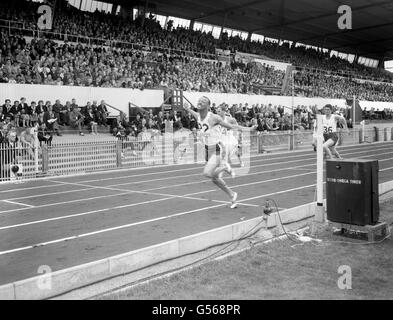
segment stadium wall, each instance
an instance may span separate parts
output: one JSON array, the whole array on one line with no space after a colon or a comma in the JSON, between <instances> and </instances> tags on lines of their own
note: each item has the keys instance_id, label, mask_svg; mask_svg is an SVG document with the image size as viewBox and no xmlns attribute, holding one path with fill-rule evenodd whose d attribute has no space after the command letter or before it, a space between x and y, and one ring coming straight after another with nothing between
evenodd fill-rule
<instances>
[{"instance_id":1,"label":"stadium wall","mask_svg":"<svg viewBox=\"0 0 393 320\"><path fill-rule=\"evenodd\" d=\"M1 105L5 99L18 100L22 97L26 97L27 101L49 100L54 103L55 99L60 99L62 104L75 98L78 105L84 106L87 101L102 100L128 114L129 101L141 107L146 108L159 107L163 101L164 97L163 90L159 89L155 90L147 90L116 88L89 87L67 86L41 85L10 84L0 84L0 100ZM316 105L320 108L328 103L342 107L346 107L346 99L340 99L312 98L303 97L279 96L233 94L219 93L197 92L184 92L184 96L193 104L196 105L199 98L203 95L209 97L210 100L217 105L224 102L230 105L232 104L247 103L250 105L258 103L277 105L282 105L290 108L292 105L292 98L294 106L301 105ZM384 108L393 109L393 102L380 102L360 101L361 108L383 110ZM118 113L112 111L114 115Z\"/></svg>"},{"instance_id":2,"label":"stadium wall","mask_svg":"<svg viewBox=\"0 0 393 320\"><path fill-rule=\"evenodd\" d=\"M27 102L34 101L43 100L44 102L48 100L54 103L56 99L60 100L62 104L74 98L79 106L85 106L88 101L97 100L99 104L101 100L105 100L106 103L119 109L128 114L128 103L132 102L137 105L144 108L153 107L158 107L163 101L163 90L143 90L135 89L113 88L91 87L66 86L19 84L10 84L0 84L0 103L3 104L4 99L18 100L22 97L26 98ZM115 115L119 112L108 109Z\"/></svg>"}]
</instances>

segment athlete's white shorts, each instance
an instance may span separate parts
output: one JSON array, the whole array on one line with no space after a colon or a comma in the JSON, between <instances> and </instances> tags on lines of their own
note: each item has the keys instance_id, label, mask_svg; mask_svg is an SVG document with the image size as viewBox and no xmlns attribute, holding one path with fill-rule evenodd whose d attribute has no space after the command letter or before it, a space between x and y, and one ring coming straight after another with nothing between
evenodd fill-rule
<instances>
[{"instance_id":1,"label":"athlete's white shorts","mask_svg":"<svg viewBox=\"0 0 393 320\"><path fill-rule=\"evenodd\" d=\"M223 140L227 154L227 156L230 156L234 154L237 150L238 146L238 142L236 138L232 135L230 135L226 137L227 138Z\"/></svg>"}]
</instances>

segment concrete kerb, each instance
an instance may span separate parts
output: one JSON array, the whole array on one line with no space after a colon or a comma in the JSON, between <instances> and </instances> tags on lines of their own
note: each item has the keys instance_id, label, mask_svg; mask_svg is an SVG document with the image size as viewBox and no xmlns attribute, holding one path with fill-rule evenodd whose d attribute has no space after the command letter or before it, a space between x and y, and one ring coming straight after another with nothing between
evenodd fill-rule
<instances>
[{"instance_id":1,"label":"concrete kerb","mask_svg":"<svg viewBox=\"0 0 393 320\"><path fill-rule=\"evenodd\" d=\"M389 199L393 198L393 181L389 181L384 183L379 184L379 189L380 201L385 201Z\"/></svg>"},{"instance_id":2,"label":"concrete kerb","mask_svg":"<svg viewBox=\"0 0 393 320\"><path fill-rule=\"evenodd\" d=\"M103 259L69 268L19 281L13 283L14 287L14 296L16 300L34 300L45 299L52 296L69 291L69 290L96 282L111 276L109 272L109 259ZM4 299L1 295L0 299Z\"/></svg>"},{"instance_id":3,"label":"concrete kerb","mask_svg":"<svg viewBox=\"0 0 393 320\"><path fill-rule=\"evenodd\" d=\"M15 294L15 290L14 285L12 282L11 284L7 284L2 286L0 286L0 299L3 300L14 300L16 299Z\"/></svg>"},{"instance_id":4,"label":"concrete kerb","mask_svg":"<svg viewBox=\"0 0 393 320\"><path fill-rule=\"evenodd\" d=\"M261 216L174 240L96 261L50 273L50 288L45 288L45 284L49 283L43 279L48 279L48 274L42 275L0 286L0 300L45 299L97 282L119 275L129 273L169 259L176 258L187 254L194 253L212 246L221 244L247 236L255 233L266 240L284 234L277 212L267 217ZM316 202L280 211L281 222L287 226L303 221L306 226L310 218L314 217L316 210ZM393 191L393 180L379 185L380 195ZM323 205L326 209L326 198ZM44 285L40 290L40 282Z\"/></svg>"}]
</instances>

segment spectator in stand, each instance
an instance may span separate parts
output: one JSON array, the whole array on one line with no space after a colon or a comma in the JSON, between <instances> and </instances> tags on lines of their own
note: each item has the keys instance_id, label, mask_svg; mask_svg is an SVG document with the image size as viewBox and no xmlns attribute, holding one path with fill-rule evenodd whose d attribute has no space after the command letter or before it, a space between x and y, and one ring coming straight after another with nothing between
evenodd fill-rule
<instances>
[{"instance_id":1,"label":"spectator in stand","mask_svg":"<svg viewBox=\"0 0 393 320\"><path fill-rule=\"evenodd\" d=\"M38 103L36 110L36 112L38 116L39 120L41 116L42 114L43 116L43 113L47 111L47 110L44 104L43 100L39 100Z\"/></svg>"},{"instance_id":2,"label":"spectator in stand","mask_svg":"<svg viewBox=\"0 0 393 320\"><path fill-rule=\"evenodd\" d=\"M79 132L79 135L84 136L84 134L82 131L82 127L84 120L84 116L81 114L80 109L79 107L74 107L69 114L69 116L70 126L74 128L78 128Z\"/></svg>"},{"instance_id":3,"label":"spectator in stand","mask_svg":"<svg viewBox=\"0 0 393 320\"><path fill-rule=\"evenodd\" d=\"M63 105L61 105L60 100L57 99L55 102L55 103L52 108L53 114L54 112L54 117L58 119L57 120L58 125L61 125L62 123L60 113L61 115L61 110L63 109Z\"/></svg>"},{"instance_id":4,"label":"spectator in stand","mask_svg":"<svg viewBox=\"0 0 393 320\"><path fill-rule=\"evenodd\" d=\"M26 103L26 98L24 97L23 96L20 100L21 111L21 115L20 119L22 124L22 127L26 127L30 126L29 105Z\"/></svg>"},{"instance_id":5,"label":"spectator in stand","mask_svg":"<svg viewBox=\"0 0 393 320\"><path fill-rule=\"evenodd\" d=\"M125 135L128 136L130 135L132 130L131 125L131 124L128 117L127 117L125 113L121 112L120 111L120 115L121 123L125 130Z\"/></svg>"},{"instance_id":6,"label":"spectator in stand","mask_svg":"<svg viewBox=\"0 0 393 320\"><path fill-rule=\"evenodd\" d=\"M94 135L98 135L98 125L96 121L95 120L95 116L92 109L90 102L88 102L86 107L86 111L84 115L85 116L84 121L85 125L89 128L90 133Z\"/></svg>"},{"instance_id":7,"label":"spectator in stand","mask_svg":"<svg viewBox=\"0 0 393 320\"><path fill-rule=\"evenodd\" d=\"M155 121L157 126L157 129L160 130L161 133L164 133L165 131L165 122L164 124L165 119L162 111L159 111L158 115L155 117L154 118Z\"/></svg>"},{"instance_id":8,"label":"spectator in stand","mask_svg":"<svg viewBox=\"0 0 393 320\"><path fill-rule=\"evenodd\" d=\"M5 118L5 114L3 113L3 109L4 108L0 107L0 125L4 122Z\"/></svg>"},{"instance_id":9,"label":"spectator in stand","mask_svg":"<svg viewBox=\"0 0 393 320\"><path fill-rule=\"evenodd\" d=\"M100 122L101 116L100 118L100 113L98 107L97 102L98 101L94 100L92 106L92 111L94 115L94 121L98 123L97 124Z\"/></svg>"},{"instance_id":10,"label":"spectator in stand","mask_svg":"<svg viewBox=\"0 0 393 320\"><path fill-rule=\"evenodd\" d=\"M125 129L122 125L120 115L113 120L110 126L110 130L113 135L121 139L122 139L126 136Z\"/></svg>"},{"instance_id":11,"label":"spectator in stand","mask_svg":"<svg viewBox=\"0 0 393 320\"><path fill-rule=\"evenodd\" d=\"M107 127L107 117L109 113L106 107L105 101L103 100L101 100L101 102L99 106L98 105L99 120L99 125L105 125L103 126Z\"/></svg>"},{"instance_id":12,"label":"spectator in stand","mask_svg":"<svg viewBox=\"0 0 393 320\"><path fill-rule=\"evenodd\" d=\"M10 110L10 113L12 113L12 118L14 122L16 127L20 127L21 113L22 108L18 100L15 100L13 105Z\"/></svg>"},{"instance_id":13,"label":"spectator in stand","mask_svg":"<svg viewBox=\"0 0 393 320\"><path fill-rule=\"evenodd\" d=\"M59 131L59 126L57 122L58 120L53 112L50 107L44 114L43 119L44 124L45 122L46 128L47 130L53 134L55 132L57 136L61 136L60 132Z\"/></svg>"},{"instance_id":14,"label":"spectator in stand","mask_svg":"<svg viewBox=\"0 0 393 320\"><path fill-rule=\"evenodd\" d=\"M66 102L65 106L61 107L60 110L60 114L59 123L60 125L64 125L68 126L70 125L70 121L69 114L71 111L71 105L70 101L66 101Z\"/></svg>"},{"instance_id":15,"label":"spectator in stand","mask_svg":"<svg viewBox=\"0 0 393 320\"><path fill-rule=\"evenodd\" d=\"M6 77L4 75L2 70L0 70L0 83L8 83L9 81L10 80ZM0 61L1 63L1 59Z\"/></svg>"},{"instance_id":16,"label":"spectator in stand","mask_svg":"<svg viewBox=\"0 0 393 320\"><path fill-rule=\"evenodd\" d=\"M38 119L37 107L36 102L32 101L31 104L29 111L30 123L31 126L35 126L38 122L39 118Z\"/></svg>"},{"instance_id":17,"label":"spectator in stand","mask_svg":"<svg viewBox=\"0 0 393 320\"><path fill-rule=\"evenodd\" d=\"M136 115L136 119L135 119L132 124L135 128L137 137L142 131L143 127L143 126L141 117L139 113Z\"/></svg>"},{"instance_id":18,"label":"spectator in stand","mask_svg":"<svg viewBox=\"0 0 393 320\"><path fill-rule=\"evenodd\" d=\"M75 109L79 108L79 111L81 111L81 110L78 105L76 104L76 100L74 97L71 102L71 112L74 108Z\"/></svg>"},{"instance_id":19,"label":"spectator in stand","mask_svg":"<svg viewBox=\"0 0 393 320\"><path fill-rule=\"evenodd\" d=\"M44 143L50 147L53 137L52 133L47 129L45 123L43 123L45 122L41 123L38 129L38 133L37 134L40 144L41 147L43 142Z\"/></svg>"}]
</instances>

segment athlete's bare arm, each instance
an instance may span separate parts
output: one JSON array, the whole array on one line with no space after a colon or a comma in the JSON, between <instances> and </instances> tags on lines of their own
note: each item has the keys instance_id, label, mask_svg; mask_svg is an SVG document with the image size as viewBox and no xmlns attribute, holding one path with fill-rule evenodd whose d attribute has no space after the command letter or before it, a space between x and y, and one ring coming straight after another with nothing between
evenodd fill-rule
<instances>
[{"instance_id":1,"label":"athlete's bare arm","mask_svg":"<svg viewBox=\"0 0 393 320\"><path fill-rule=\"evenodd\" d=\"M194 118L198 120L199 114L191 109L190 105L188 103L184 103L183 106L184 109L194 117Z\"/></svg>"},{"instance_id":2,"label":"athlete's bare arm","mask_svg":"<svg viewBox=\"0 0 393 320\"><path fill-rule=\"evenodd\" d=\"M344 129L347 133L349 132L347 124L345 118L339 115L335 115L335 117L336 121L337 121L343 125Z\"/></svg>"},{"instance_id":3,"label":"athlete's bare arm","mask_svg":"<svg viewBox=\"0 0 393 320\"><path fill-rule=\"evenodd\" d=\"M224 121L221 117L217 115L213 115L212 120L214 123L214 125L220 125L225 128L231 130L250 131L254 129L254 127L246 127L240 126L237 124L230 124Z\"/></svg>"},{"instance_id":4,"label":"athlete's bare arm","mask_svg":"<svg viewBox=\"0 0 393 320\"><path fill-rule=\"evenodd\" d=\"M237 121L235 120L237 119L231 118L227 118L227 122L232 125L238 125Z\"/></svg>"}]
</instances>

